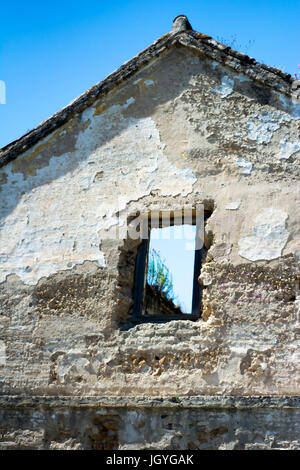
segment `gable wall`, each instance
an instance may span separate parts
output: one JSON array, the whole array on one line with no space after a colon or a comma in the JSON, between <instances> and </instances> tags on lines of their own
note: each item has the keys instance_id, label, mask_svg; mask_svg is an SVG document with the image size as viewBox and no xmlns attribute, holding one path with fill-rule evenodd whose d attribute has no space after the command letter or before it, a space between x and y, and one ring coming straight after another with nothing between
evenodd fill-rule
<instances>
[{"instance_id":1,"label":"gable wall","mask_svg":"<svg viewBox=\"0 0 300 470\"><path fill-rule=\"evenodd\" d=\"M167 52L144 68L119 89L114 90L1 170L1 266L0 369L2 394L67 395L136 395L155 396L227 394L239 395L282 394L293 395L299 393L298 338L299 325L297 279L299 271L299 220L300 212L299 175L299 108L285 96L186 49L177 48ZM130 318L134 269L137 243L113 239L115 228L126 220L125 214L201 204L214 209L207 228L213 235L213 242L201 278L205 286L202 319L195 323L178 321L158 325L146 324L125 329L124 322Z\"/></svg>"}]
</instances>

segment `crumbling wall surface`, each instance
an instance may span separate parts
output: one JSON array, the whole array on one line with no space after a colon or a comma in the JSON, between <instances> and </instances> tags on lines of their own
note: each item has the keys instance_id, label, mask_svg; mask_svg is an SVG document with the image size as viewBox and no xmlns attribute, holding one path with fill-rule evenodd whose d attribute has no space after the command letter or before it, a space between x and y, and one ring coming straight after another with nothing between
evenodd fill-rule
<instances>
[{"instance_id":1,"label":"crumbling wall surface","mask_svg":"<svg viewBox=\"0 0 300 470\"><path fill-rule=\"evenodd\" d=\"M184 47L166 51L117 88L110 92L0 170L1 214L0 254L1 260L0 285L0 395L148 396L229 395L298 395L300 386L299 355L299 291L300 175L299 106L292 98L254 80ZM207 225L208 254L200 277L204 289L202 318L198 322L172 321L167 324L131 324L133 279L138 241L115 237L118 229L121 233L128 215L156 210L171 210L203 204L213 212Z\"/></svg>"},{"instance_id":2,"label":"crumbling wall surface","mask_svg":"<svg viewBox=\"0 0 300 470\"><path fill-rule=\"evenodd\" d=\"M116 400L110 399L102 400L75 398L67 400L57 398L47 399L38 396L30 401L17 400L12 397L5 403L1 399L0 418L1 425L0 434L0 450L15 449L100 450L169 450L260 450L277 449L294 450L300 448L299 432L300 422L299 400L284 397L280 398L256 398L246 397L234 400L227 397L217 398L213 397L182 399L178 397L162 400L121 398Z\"/></svg>"}]
</instances>

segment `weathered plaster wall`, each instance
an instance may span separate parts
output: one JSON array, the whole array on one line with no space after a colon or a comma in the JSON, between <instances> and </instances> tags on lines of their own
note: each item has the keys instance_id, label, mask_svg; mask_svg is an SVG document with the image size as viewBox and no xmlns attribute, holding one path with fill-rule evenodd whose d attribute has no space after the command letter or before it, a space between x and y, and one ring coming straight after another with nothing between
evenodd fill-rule
<instances>
[{"instance_id":1,"label":"weathered plaster wall","mask_svg":"<svg viewBox=\"0 0 300 470\"><path fill-rule=\"evenodd\" d=\"M1 394L60 395L126 395L161 396L209 394L250 395L299 394L299 238L300 197L299 174L299 105L278 92L184 48L174 48L153 61L120 87L114 90L0 170L1 191L0 358ZM137 241L112 240L114 229L122 227L124 214L193 206L201 203L214 210L206 230L214 235L201 276L204 287L202 319L195 323L178 321L162 324L130 325L133 281Z\"/></svg>"}]
</instances>

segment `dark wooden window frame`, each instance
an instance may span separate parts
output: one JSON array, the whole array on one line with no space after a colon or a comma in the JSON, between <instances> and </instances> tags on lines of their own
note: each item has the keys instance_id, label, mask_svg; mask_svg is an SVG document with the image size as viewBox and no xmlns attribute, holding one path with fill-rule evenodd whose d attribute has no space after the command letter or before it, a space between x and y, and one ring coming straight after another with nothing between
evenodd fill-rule
<instances>
[{"instance_id":1,"label":"dark wooden window frame","mask_svg":"<svg viewBox=\"0 0 300 470\"><path fill-rule=\"evenodd\" d=\"M172 315L157 314L155 315L143 315L142 313L144 293L146 270L147 259L149 247L150 235L150 225L148 225L148 238L142 240L138 249L136 261L133 298L133 311L132 320L137 323L154 322L166 322L174 320L186 320L195 321L199 319L201 315L201 304L202 290L198 280L201 270L201 268L204 246L200 249L195 249L193 282L192 313L187 313ZM193 216L191 225L196 225L196 237L198 237L200 225L197 225L197 220L195 216ZM196 242L195 246L202 246L202 240L199 245L196 238ZM170 226L177 225L173 223L172 218L170 221ZM205 221L207 217L204 216Z\"/></svg>"}]
</instances>

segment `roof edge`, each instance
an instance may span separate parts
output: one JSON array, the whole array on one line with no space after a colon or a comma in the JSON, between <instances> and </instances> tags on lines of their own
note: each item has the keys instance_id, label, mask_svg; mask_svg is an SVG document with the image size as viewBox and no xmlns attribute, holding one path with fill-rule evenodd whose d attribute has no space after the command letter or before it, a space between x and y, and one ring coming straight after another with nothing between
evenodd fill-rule
<instances>
[{"instance_id":1,"label":"roof edge","mask_svg":"<svg viewBox=\"0 0 300 470\"><path fill-rule=\"evenodd\" d=\"M16 158L19 154L23 153L37 143L40 139L44 138L63 125L76 114L81 112L89 106L90 106L102 95L109 92L113 88L129 78L139 70L142 65L145 65L173 45L177 41L177 37L180 33L175 36L170 33L168 33L156 41L133 58L125 63L119 68L97 84L93 86L60 110L42 122L37 126L19 138L11 142L0 149L0 168Z\"/></svg>"},{"instance_id":2,"label":"roof edge","mask_svg":"<svg viewBox=\"0 0 300 470\"><path fill-rule=\"evenodd\" d=\"M208 57L245 75L290 97L292 96L292 89L300 88L300 81L294 79L291 75L274 68L258 62L254 59L244 54L238 52L204 34L190 30L174 33L170 32L160 38L133 58L125 63L119 68L63 108L41 123L29 132L0 149L0 168L16 158L37 143L40 139L44 138L63 125L75 115L90 106L101 96L131 77L142 67L168 49L177 45L195 49Z\"/></svg>"}]
</instances>

